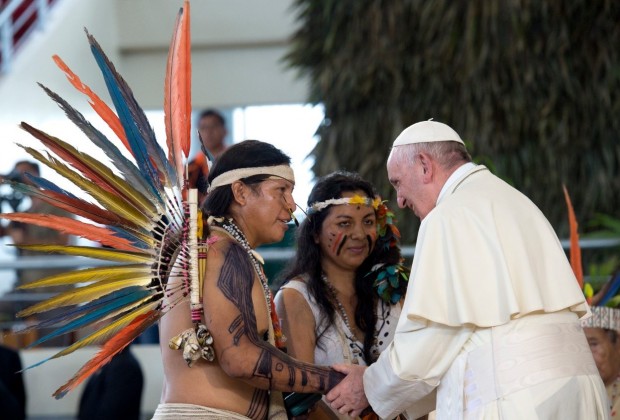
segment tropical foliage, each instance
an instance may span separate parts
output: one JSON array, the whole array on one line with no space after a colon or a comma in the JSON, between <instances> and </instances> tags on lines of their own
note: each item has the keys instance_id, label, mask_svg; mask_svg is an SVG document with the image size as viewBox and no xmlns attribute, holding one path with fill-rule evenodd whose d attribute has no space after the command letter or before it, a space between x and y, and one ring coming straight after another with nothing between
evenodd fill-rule
<instances>
[{"instance_id":1,"label":"tropical foliage","mask_svg":"<svg viewBox=\"0 0 620 420\"><path fill-rule=\"evenodd\" d=\"M299 25L286 61L311 79L311 101L324 103L326 119L318 131L320 141L312 153L316 159L313 169L317 176L339 169L356 170L373 182L384 197L394 198L386 176L385 162L392 141L402 129L414 122L430 118L448 123L471 145L473 156L482 156L491 161L495 172L530 197L546 214L561 236L568 234L561 184L566 184L570 190L579 220L591 220L595 213L617 214L620 207L620 47L620 2L609 0L536 1L524 0L419 1L411 0L295 0ZM402 224L404 242L412 242L416 226Z\"/></svg>"}]
</instances>

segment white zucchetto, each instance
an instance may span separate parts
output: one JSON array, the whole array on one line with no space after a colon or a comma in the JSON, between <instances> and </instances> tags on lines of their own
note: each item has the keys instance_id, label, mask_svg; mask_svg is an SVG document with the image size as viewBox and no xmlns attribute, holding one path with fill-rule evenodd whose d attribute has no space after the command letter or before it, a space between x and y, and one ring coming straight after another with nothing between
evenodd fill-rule
<instances>
[{"instance_id":1,"label":"white zucchetto","mask_svg":"<svg viewBox=\"0 0 620 420\"><path fill-rule=\"evenodd\" d=\"M464 144L457 132L447 125L436 121L429 120L416 123L405 129L395 140L392 147L418 143L445 141L455 141Z\"/></svg>"}]
</instances>

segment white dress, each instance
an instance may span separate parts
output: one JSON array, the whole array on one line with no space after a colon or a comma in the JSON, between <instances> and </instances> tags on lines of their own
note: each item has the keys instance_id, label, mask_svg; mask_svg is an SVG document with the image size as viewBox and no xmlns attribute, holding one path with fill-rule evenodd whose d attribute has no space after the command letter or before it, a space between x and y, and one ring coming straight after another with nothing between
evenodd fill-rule
<instances>
[{"instance_id":1,"label":"white dress","mask_svg":"<svg viewBox=\"0 0 620 420\"><path fill-rule=\"evenodd\" d=\"M314 363L319 365L352 364L356 359L358 364L366 366L366 362L363 358L363 343L356 339L353 341L346 337L354 338L355 336L346 325L340 314L336 311L335 323L326 327L327 320L321 314L319 306L309 292L305 282L297 280L291 280L281 288L284 289L294 289L302 295L308 304L313 314L316 327L315 333L317 337L325 329L314 352ZM401 312L400 304L387 304L379 299L377 303L377 321L376 328L378 332L376 345L372 352L377 355L387 348L393 338ZM350 419L350 417L334 413L343 419Z\"/></svg>"}]
</instances>

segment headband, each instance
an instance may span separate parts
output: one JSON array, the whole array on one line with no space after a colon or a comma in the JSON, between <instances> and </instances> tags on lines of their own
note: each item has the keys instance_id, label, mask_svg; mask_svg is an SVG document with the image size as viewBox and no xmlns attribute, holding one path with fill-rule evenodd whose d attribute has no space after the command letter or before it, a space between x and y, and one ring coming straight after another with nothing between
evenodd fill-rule
<instances>
[{"instance_id":1,"label":"headband","mask_svg":"<svg viewBox=\"0 0 620 420\"><path fill-rule=\"evenodd\" d=\"M591 308L592 316L586 319L582 319L581 322L582 327L596 328L600 328L620 331L620 309L611 307L601 306L592 306Z\"/></svg>"},{"instance_id":2,"label":"headband","mask_svg":"<svg viewBox=\"0 0 620 420\"><path fill-rule=\"evenodd\" d=\"M289 165L279 165L275 166L252 167L236 169L225 172L217 176L210 184L207 193L211 192L218 187L231 184L236 181L256 175L269 175L275 177L282 178L289 181L294 184L294 173L292 169Z\"/></svg>"},{"instance_id":3,"label":"headband","mask_svg":"<svg viewBox=\"0 0 620 420\"><path fill-rule=\"evenodd\" d=\"M376 211L381 203L381 198L379 197L371 198L367 197L363 197L359 195L355 195L352 197L346 197L335 199L331 199L320 202L316 202L311 205L307 210L307 214L310 215L314 213L319 212L331 205L342 205L346 204L353 205L363 205L371 207Z\"/></svg>"}]
</instances>

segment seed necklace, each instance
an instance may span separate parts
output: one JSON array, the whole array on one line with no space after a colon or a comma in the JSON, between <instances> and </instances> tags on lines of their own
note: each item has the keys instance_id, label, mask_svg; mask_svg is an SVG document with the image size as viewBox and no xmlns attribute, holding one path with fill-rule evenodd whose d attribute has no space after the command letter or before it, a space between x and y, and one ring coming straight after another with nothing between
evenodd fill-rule
<instances>
[{"instance_id":1,"label":"seed necklace","mask_svg":"<svg viewBox=\"0 0 620 420\"><path fill-rule=\"evenodd\" d=\"M344 307L337 296L337 291L333 285L328 280L325 274L323 274L322 279L326 285L333 300L336 305L340 315L349 333L344 332L345 337L349 340L352 353L352 364L359 364L358 357L364 360L363 349L359 347L358 340L355 335L355 328L350 324L348 316Z\"/></svg>"}]
</instances>

